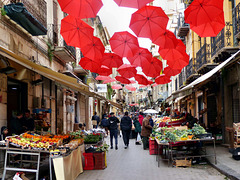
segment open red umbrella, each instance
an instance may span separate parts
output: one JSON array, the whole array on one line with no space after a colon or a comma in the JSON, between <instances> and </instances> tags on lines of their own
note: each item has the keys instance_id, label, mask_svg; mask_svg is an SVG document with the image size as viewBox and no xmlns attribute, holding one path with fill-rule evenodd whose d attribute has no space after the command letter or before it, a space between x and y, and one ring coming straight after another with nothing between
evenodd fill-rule
<instances>
[{"instance_id":1,"label":"open red umbrella","mask_svg":"<svg viewBox=\"0 0 240 180\"><path fill-rule=\"evenodd\" d=\"M137 66L143 67L145 64L150 62L152 58L152 54L150 53L148 49L143 48L139 48L138 52L132 57L129 57L128 59L131 64Z\"/></svg>"},{"instance_id":2,"label":"open red umbrella","mask_svg":"<svg viewBox=\"0 0 240 180\"><path fill-rule=\"evenodd\" d=\"M99 80L108 80L113 79L111 77L107 76L102 76L100 75L98 76L94 79Z\"/></svg>"},{"instance_id":3,"label":"open red umbrella","mask_svg":"<svg viewBox=\"0 0 240 180\"><path fill-rule=\"evenodd\" d=\"M133 84L137 82L133 80L130 80L131 84Z\"/></svg>"},{"instance_id":4,"label":"open red umbrella","mask_svg":"<svg viewBox=\"0 0 240 180\"><path fill-rule=\"evenodd\" d=\"M176 47L178 43L177 39L174 33L168 30L167 30L161 35L157 35L155 36L154 34L154 38L152 40L153 43L158 45L161 47L159 48L166 49L171 49Z\"/></svg>"},{"instance_id":5,"label":"open red umbrella","mask_svg":"<svg viewBox=\"0 0 240 180\"><path fill-rule=\"evenodd\" d=\"M95 61L90 59L86 57L85 57L81 58L81 59L79 63L80 66L84 69L90 70L91 72L98 73L99 70L101 66L100 65L98 61Z\"/></svg>"},{"instance_id":6,"label":"open red umbrella","mask_svg":"<svg viewBox=\"0 0 240 180\"><path fill-rule=\"evenodd\" d=\"M149 85L153 84L153 81L149 79L148 78L148 83Z\"/></svg>"},{"instance_id":7,"label":"open red umbrella","mask_svg":"<svg viewBox=\"0 0 240 180\"><path fill-rule=\"evenodd\" d=\"M178 42L177 46L173 49L165 49L159 48L159 53L164 60L169 60L167 61L179 59L183 57L186 52L186 47L183 42L179 39L177 40Z\"/></svg>"},{"instance_id":8,"label":"open red umbrella","mask_svg":"<svg viewBox=\"0 0 240 180\"><path fill-rule=\"evenodd\" d=\"M136 91L136 88L130 85L126 85L125 88L131 91Z\"/></svg>"},{"instance_id":9,"label":"open red umbrella","mask_svg":"<svg viewBox=\"0 0 240 180\"><path fill-rule=\"evenodd\" d=\"M96 16L98 12L101 8L103 5L102 1L100 0L58 0L60 6L63 12L67 13L73 16L83 19L87 18L91 18L96 17Z\"/></svg>"},{"instance_id":10,"label":"open red umbrella","mask_svg":"<svg viewBox=\"0 0 240 180\"><path fill-rule=\"evenodd\" d=\"M138 39L134 36L128 32L126 31L122 31L124 32L115 32L114 34L109 41L110 43L111 48L113 52L114 52L121 57L133 57L138 50L139 48Z\"/></svg>"},{"instance_id":11,"label":"open red umbrella","mask_svg":"<svg viewBox=\"0 0 240 180\"><path fill-rule=\"evenodd\" d=\"M171 81L170 77L163 74L159 76L155 79L155 83L160 84L165 84L171 82Z\"/></svg>"},{"instance_id":12,"label":"open red umbrella","mask_svg":"<svg viewBox=\"0 0 240 180\"><path fill-rule=\"evenodd\" d=\"M117 68L121 66L122 64L123 66L123 61L121 57L115 54L111 53L104 53L104 54L101 60L100 59L101 64L106 66L110 68Z\"/></svg>"},{"instance_id":13,"label":"open red umbrella","mask_svg":"<svg viewBox=\"0 0 240 180\"><path fill-rule=\"evenodd\" d=\"M133 13L131 19L130 26L129 26L135 34L139 37L143 37L150 38L151 40L157 35L163 34L166 30L169 18L168 17L162 9L161 7L147 6L146 6Z\"/></svg>"},{"instance_id":14,"label":"open red umbrella","mask_svg":"<svg viewBox=\"0 0 240 180\"><path fill-rule=\"evenodd\" d=\"M93 37L90 43L82 47L81 50L83 54L83 56L88 58L96 60L101 59L105 50L105 48L103 44L99 38L95 37Z\"/></svg>"},{"instance_id":15,"label":"open red umbrella","mask_svg":"<svg viewBox=\"0 0 240 180\"><path fill-rule=\"evenodd\" d=\"M113 89L118 89L116 90L121 89L122 89L122 86L119 84L115 84L117 85L113 85L112 88Z\"/></svg>"},{"instance_id":16,"label":"open red umbrella","mask_svg":"<svg viewBox=\"0 0 240 180\"><path fill-rule=\"evenodd\" d=\"M168 66L169 67L164 68L164 71L163 72L165 75L170 77L171 76L175 76L181 72L181 69L172 69L172 68Z\"/></svg>"},{"instance_id":17,"label":"open red umbrella","mask_svg":"<svg viewBox=\"0 0 240 180\"><path fill-rule=\"evenodd\" d=\"M130 80L124 77L120 76L116 76L115 79L123 84L130 84L131 83Z\"/></svg>"},{"instance_id":18,"label":"open red umbrella","mask_svg":"<svg viewBox=\"0 0 240 180\"><path fill-rule=\"evenodd\" d=\"M137 72L136 67L129 64L124 64L117 69L117 70L121 76L126 78L130 78L135 76Z\"/></svg>"},{"instance_id":19,"label":"open red umbrella","mask_svg":"<svg viewBox=\"0 0 240 180\"><path fill-rule=\"evenodd\" d=\"M113 78L103 81L103 84L112 83L110 82L115 82L117 80L114 78Z\"/></svg>"},{"instance_id":20,"label":"open red umbrella","mask_svg":"<svg viewBox=\"0 0 240 180\"><path fill-rule=\"evenodd\" d=\"M190 28L201 37L214 37L218 35L219 33L225 26L224 13L222 13L222 14L218 16L210 22L208 22L204 24L198 25L199 26L190 25Z\"/></svg>"},{"instance_id":21,"label":"open red umbrella","mask_svg":"<svg viewBox=\"0 0 240 180\"><path fill-rule=\"evenodd\" d=\"M139 86L139 89L149 86L147 85L143 85Z\"/></svg>"},{"instance_id":22,"label":"open red umbrella","mask_svg":"<svg viewBox=\"0 0 240 180\"><path fill-rule=\"evenodd\" d=\"M185 52L183 56L183 57L178 59L172 60L167 61L167 65L168 64L170 68L175 69L180 69L180 70L189 64L189 54L188 56Z\"/></svg>"},{"instance_id":23,"label":"open red umbrella","mask_svg":"<svg viewBox=\"0 0 240 180\"><path fill-rule=\"evenodd\" d=\"M107 66L101 65L101 66L98 71L97 73L100 75L106 76L110 76L108 75L112 74L112 68L108 68Z\"/></svg>"},{"instance_id":24,"label":"open red umbrella","mask_svg":"<svg viewBox=\"0 0 240 180\"><path fill-rule=\"evenodd\" d=\"M143 85L148 85L149 83L148 79L144 76L139 74L138 73L135 77L135 80L139 82L137 83Z\"/></svg>"},{"instance_id":25,"label":"open red umbrella","mask_svg":"<svg viewBox=\"0 0 240 180\"><path fill-rule=\"evenodd\" d=\"M155 87L159 85L160 84L155 83L151 86L154 87Z\"/></svg>"},{"instance_id":26,"label":"open red umbrella","mask_svg":"<svg viewBox=\"0 0 240 180\"><path fill-rule=\"evenodd\" d=\"M91 41L93 34L94 29L83 21L80 19L69 15L67 16L61 20L61 30L60 32L64 39L67 44L67 45L81 48L82 47Z\"/></svg>"},{"instance_id":27,"label":"open red umbrella","mask_svg":"<svg viewBox=\"0 0 240 180\"><path fill-rule=\"evenodd\" d=\"M147 4L153 1L154 0L114 0L118 5L119 6L126 7L135 8L139 9L143 7Z\"/></svg>"},{"instance_id":28,"label":"open red umbrella","mask_svg":"<svg viewBox=\"0 0 240 180\"><path fill-rule=\"evenodd\" d=\"M211 23L216 17L220 16L223 12L223 0L194 0L188 7L184 12L185 22L190 24L191 25L198 26L207 23Z\"/></svg>"},{"instance_id":29,"label":"open red umbrella","mask_svg":"<svg viewBox=\"0 0 240 180\"><path fill-rule=\"evenodd\" d=\"M150 62L148 62L145 64L144 65L142 68L143 73L147 76L155 78L155 77L159 76L162 69L162 62L158 59L154 57L153 57Z\"/></svg>"}]
</instances>

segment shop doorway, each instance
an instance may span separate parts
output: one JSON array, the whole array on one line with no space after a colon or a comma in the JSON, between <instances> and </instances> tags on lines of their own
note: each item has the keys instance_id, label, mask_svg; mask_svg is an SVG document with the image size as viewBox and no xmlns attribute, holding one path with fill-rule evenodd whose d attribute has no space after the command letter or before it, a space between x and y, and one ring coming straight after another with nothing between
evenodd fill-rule
<instances>
[{"instance_id":1,"label":"shop doorway","mask_svg":"<svg viewBox=\"0 0 240 180\"><path fill-rule=\"evenodd\" d=\"M27 88L27 83L24 83L20 81L9 78L8 78L7 97L7 121L8 127L11 134L11 118L16 115L17 112L24 112L28 107L28 99L27 97L28 93Z\"/></svg>"},{"instance_id":2,"label":"shop doorway","mask_svg":"<svg viewBox=\"0 0 240 180\"><path fill-rule=\"evenodd\" d=\"M207 97L207 111L208 127L210 127L215 126L215 125L217 118L217 106L216 99L215 95L211 95Z\"/></svg>"}]
</instances>

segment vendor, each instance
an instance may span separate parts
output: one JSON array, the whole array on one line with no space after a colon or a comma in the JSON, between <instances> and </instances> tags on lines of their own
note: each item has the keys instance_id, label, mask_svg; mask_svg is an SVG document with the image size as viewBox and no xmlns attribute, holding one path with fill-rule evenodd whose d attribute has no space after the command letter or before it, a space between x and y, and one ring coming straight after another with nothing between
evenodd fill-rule
<instances>
[{"instance_id":1,"label":"vendor","mask_svg":"<svg viewBox=\"0 0 240 180\"><path fill-rule=\"evenodd\" d=\"M167 109L166 107L164 114L163 112L163 116L170 116L170 110L171 110L169 106Z\"/></svg>"},{"instance_id":2,"label":"vendor","mask_svg":"<svg viewBox=\"0 0 240 180\"><path fill-rule=\"evenodd\" d=\"M0 137L0 141L5 140L5 139L8 134L8 128L6 126L2 126L1 131Z\"/></svg>"},{"instance_id":3,"label":"vendor","mask_svg":"<svg viewBox=\"0 0 240 180\"><path fill-rule=\"evenodd\" d=\"M27 128L25 126L24 127L22 123L23 113L19 112L18 112L16 116L11 118L11 130L12 134L19 135L24 132L25 132Z\"/></svg>"},{"instance_id":4,"label":"vendor","mask_svg":"<svg viewBox=\"0 0 240 180\"><path fill-rule=\"evenodd\" d=\"M189 129L190 128L191 129L194 125L194 124L198 122L198 120L191 115L192 114L186 113L186 120L183 124L182 122L182 126L187 125Z\"/></svg>"},{"instance_id":5,"label":"vendor","mask_svg":"<svg viewBox=\"0 0 240 180\"><path fill-rule=\"evenodd\" d=\"M34 129L34 120L31 116L30 114L30 110L26 110L24 113L23 120L22 119L23 126L25 126L27 131L33 131Z\"/></svg>"}]
</instances>

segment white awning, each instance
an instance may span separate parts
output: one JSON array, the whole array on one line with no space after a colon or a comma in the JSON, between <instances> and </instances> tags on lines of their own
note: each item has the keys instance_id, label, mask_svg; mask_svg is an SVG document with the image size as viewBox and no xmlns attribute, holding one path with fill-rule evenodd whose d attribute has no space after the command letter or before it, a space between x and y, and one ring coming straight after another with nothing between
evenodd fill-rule
<instances>
[{"instance_id":1,"label":"white awning","mask_svg":"<svg viewBox=\"0 0 240 180\"><path fill-rule=\"evenodd\" d=\"M181 96L175 99L175 103L176 103L185 97L185 95L183 96Z\"/></svg>"},{"instance_id":2,"label":"white awning","mask_svg":"<svg viewBox=\"0 0 240 180\"><path fill-rule=\"evenodd\" d=\"M203 75L188 85L181 89L173 93L173 95L176 95L175 98L178 94L178 96L183 95L183 92L191 92L192 87L193 88L200 83L205 81L211 77L221 69L227 65L230 61L234 59L234 57L240 53L240 50L238 51L222 63L220 64L216 67L207 73Z\"/></svg>"}]
</instances>

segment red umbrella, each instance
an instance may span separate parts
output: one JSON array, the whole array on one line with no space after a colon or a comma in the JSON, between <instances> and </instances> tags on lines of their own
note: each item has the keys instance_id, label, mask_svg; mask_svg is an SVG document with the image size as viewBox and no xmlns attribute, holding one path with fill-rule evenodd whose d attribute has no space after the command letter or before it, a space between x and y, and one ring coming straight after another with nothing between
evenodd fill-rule
<instances>
[{"instance_id":1,"label":"red umbrella","mask_svg":"<svg viewBox=\"0 0 240 180\"><path fill-rule=\"evenodd\" d=\"M136 81L138 81L138 84L147 85L149 84L149 81L148 80L145 76L138 74L135 76Z\"/></svg>"},{"instance_id":2,"label":"red umbrella","mask_svg":"<svg viewBox=\"0 0 240 180\"><path fill-rule=\"evenodd\" d=\"M183 56L183 57L178 59L172 60L167 61L167 65L168 64L170 68L175 69L180 69L180 70L189 64L189 54L188 56L185 52Z\"/></svg>"},{"instance_id":3,"label":"red umbrella","mask_svg":"<svg viewBox=\"0 0 240 180\"><path fill-rule=\"evenodd\" d=\"M148 83L149 85L153 84L153 81L148 79Z\"/></svg>"},{"instance_id":4,"label":"red umbrella","mask_svg":"<svg viewBox=\"0 0 240 180\"><path fill-rule=\"evenodd\" d=\"M168 66L169 67L164 68L164 71L163 72L165 75L171 77L169 76L174 76L180 73L181 71L181 69L172 69L172 68Z\"/></svg>"},{"instance_id":5,"label":"red umbrella","mask_svg":"<svg viewBox=\"0 0 240 180\"><path fill-rule=\"evenodd\" d=\"M90 43L81 48L81 50L83 54L84 57L87 57L91 59L98 60L96 59L101 59L105 50L105 48L100 39L96 37L93 37Z\"/></svg>"},{"instance_id":6,"label":"red umbrella","mask_svg":"<svg viewBox=\"0 0 240 180\"><path fill-rule=\"evenodd\" d=\"M100 0L58 0L60 6L63 12L67 13L73 16L77 17L81 19L90 18L96 17L96 16L98 12L101 8L103 5L102 1Z\"/></svg>"},{"instance_id":7,"label":"red umbrella","mask_svg":"<svg viewBox=\"0 0 240 180\"><path fill-rule=\"evenodd\" d=\"M159 76L155 79L155 83L160 84L165 84L171 82L171 81L170 77L163 74Z\"/></svg>"},{"instance_id":8,"label":"red umbrella","mask_svg":"<svg viewBox=\"0 0 240 180\"><path fill-rule=\"evenodd\" d=\"M183 58L183 57L186 52L186 47L180 39L177 40L178 42L177 46L173 49L165 49L159 48L159 53L164 60L174 60L178 59Z\"/></svg>"},{"instance_id":9,"label":"red umbrella","mask_svg":"<svg viewBox=\"0 0 240 180\"><path fill-rule=\"evenodd\" d=\"M131 19L130 26L129 26L135 34L139 37L143 37L150 38L151 40L157 35L163 34L166 30L169 18L168 17L162 9L161 7L147 6L146 6L133 13Z\"/></svg>"},{"instance_id":10,"label":"red umbrella","mask_svg":"<svg viewBox=\"0 0 240 180\"><path fill-rule=\"evenodd\" d=\"M130 80L127 79L127 78L120 76L116 76L115 79L123 84L130 84L131 83Z\"/></svg>"},{"instance_id":11,"label":"red umbrella","mask_svg":"<svg viewBox=\"0 0 240 180\"><path fill-rule=\"evenodd\" d=\"M124 32L115 32L114 34L109 41L110 43L111 48L113 52L114 52L121 57L133 57L135 54L139 49L138 39L134 36L128 32L126 31L122 31Z\"/></svg>"},{"instance_id":12,"label":"red umbrella","mask_svg":"<svg viewBox=\"0 0 240 180\"><path fill-rule=\"evenodd\" d=\"M60 32L64 39L67 44L67 45L77 47L82 47L91 41L93 34L94 29L90 26L80 19L76 18L72 16L68 15L68 16L61 20L61 30Z\"/></svg>"},{"instance_id":13,"label":"red umbrella","mask_svg":"<svg viewBox=\"0 0 240 180\"><path fill-rule=\"evenodd\" d=\"M128 64L124 64L117 69L117 70L121 76L126 78L130 78L135 76L137 72L136 67Z\"/></svg>"},{"instance_id":14,"label":"red umbrella","mask_svg":"<svg viewBox=\"0 0 240 180\"><path fill-rule=\"evenodd\" d=\"M143 7L147 4L153 1L154 0L114 0L118 5L119 6L126 7L135 8L139 9Z\"/></svg>"},{"instance_id":15,"label":"red umbrella","mask_svg":"<svg viewBox=\"0 0 240 180\"><path fill-rule=\"evenodd\" d=\"M154 87L155 87L159 85L160 84L155 83L151 86Z\"/></svg>"},{"instance_id":16,"label":"red umbrella","mask_svg":"<svg viewBox=\"0 0 240 180\"><path fill-rule=\"evenodd\" d=\"M136 88L130 85L126 85L125 88L131 91L136 91Z\"/></svg>"},{"instance_id":17,"label":"red umbrella","mask_svg":"<svg viewBox=\"0 0 240 180\"><path fill-rule=\"evenodd\" d=\"M113 78L103 81L103 84L112 83L110 82L115 82L117 80L115 78L111 79Z\"/></svg>"},{"instance_id":18,"label":"red umbrella","mask_svg":"<svg viewBox=\"0 0 240 180\"><path fill-rule=\"evenodd\" d=\"M114 85L113 84L112 89L122 89L122 86L118 84Z\"/></svg>"},{"instance_id":19,"label":"red umbrella","mask_svg":"<svg viewBox=\"0 0 240 180\"><path fill-rule=\"evenodd\" d=\"M146 85L143 85L139 86L140 89L148 86Z\"/></svg>"},{"instance_id":20,"label":"red umbrella","mask_svg":"<svg viewBox=\"0 0 240 180\"><path fill-rule=\"evenodd\" d=\"M95 61L90 59L86 57L85 57L81 58L81 59L79 63L80 66L84 69L90 70L91 72L98 73L99 69L100 69L100 65L98 61Z\"/></svg>"},{"instance_id":21,"label":"red umbrella","mask_svg":"<svg viewBox=\"0 0 240 180\"><path fill-rule=\"evenodd\" d=\"M221 15L217 17L213 20L211 21L213 22L210 22L196 26L192 25L190 25L190 28L201 37L214 37L218 35L219 33L225 26L224 14L222 13Z\"/></svg>"},{"instance_id":22,"label":"red umbrella","mask_svg":"<svg viewBox=\"0 0 240 180\"><path fill-rule=\"evenodd\" d=\"M121 66L122 64L123 66L123 61L121 57L115 54L111 53L104 53L104 54L101 60L100 60L102 65L104 65L110 68L117 68Z\"/></svg>"},{"instance_id":23,"label":"red umbrella","mask_svg":"<svg viewBox=\"0 0 240 180\"><path fill-rule=\"evenodd\" d=\"M130 80L131 84L133 84L137 82L133 80Z\"/></svg>"},{"instance_id":24,"label":"red umbrella","mask_svg":"<svg viewBox=\"0 0 240 180\"><path fill-rule=\"evenodd\" d=\"M94 79L99 80L108 80L113 79L111 77L107 76L100 76L102 75L98 76Z\"/></svg>"},{"instance_id":25,"label":"red umbrella","mask_svg":"<svg viewBox=\"0 0 240 180\"><path fill-rule=\"evenodd\" d=\"M171 49L176 47L178 43L177 39L173 32L172 32L168 30L165 31L167 32L165 32L161 35L157 35L155 38L155 35L152 41L155 45L156 44L160 46L160 48L167 49Z\"/></svg>"},{"instance_id":26,"label":"red umbrella","mask_svg":"<svg viewBox=\"0 0 240 180\"><path fill-rule=\"evenodd\" d=\"M211 23L216 17L220 16L223 12L223 0L194 0L188 7L184 12L185 20L185 22L190 24L191 25L198 26L207 23Z\"/></svg>"},{"instance_id":27,"label":"red umbrella","mask_svg":"<svg viewBox=\"0 0 240 180\"><path fill-rule=\"evenodd\" d=\"M108 68L107 66L102 65L98 71L99 76L100 75L109 76L111 73L112 75L112 68Z\"/></svg>"},{"instance_id":28,"label":"red umbrella","mask_svg":"<svg viewBox=\"0 0 240 180\"><path fill-rule=\"evenodd\" d=\"M142 68L143 73L147 76L155 78L155 77L159 76L162 69L162 62L158 59L154 57L153 57L150 62L146 63Z\"/></svg>"},{"instance_id":29,"label":"red umbrella","mask_svg":"<svg viewBox=\"0 0 240 180\"><path fill-rule=\"evenodd\" d=\"M148 51L148 49L143 48L139 48L139 50L133 57L129 57L128 59L131 64L134 65L142 67L147 63L150 62L151 58L152 58L152 54Z\"/></svg>"}]
</instances>

